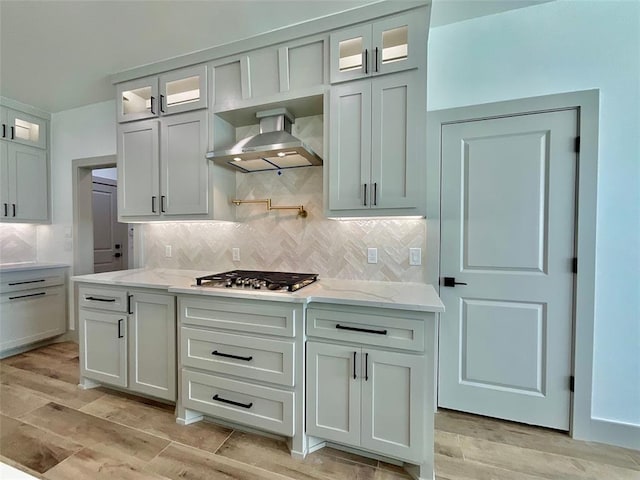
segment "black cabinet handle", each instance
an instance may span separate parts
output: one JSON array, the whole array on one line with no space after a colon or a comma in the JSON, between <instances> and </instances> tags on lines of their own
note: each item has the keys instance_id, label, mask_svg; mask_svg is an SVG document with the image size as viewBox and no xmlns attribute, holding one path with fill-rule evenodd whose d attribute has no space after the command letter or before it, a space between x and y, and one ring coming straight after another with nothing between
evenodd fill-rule
<instances>
[{"instance_id":1,"label":"black cabinet handle","mask_svg":"<svg viewBox=\"0 0 640 480\"><path fill-rule=\"evenodd\" d=\"M155 200L156 202L156 196L152 196L152 213L156 213Z\"/></svg>"},{"instance_id":2,"label":"black cabinet handle","mask_svg":"<svg viewBox=\"0 0 640 480\"><path fill-rule=\"evenodd\" d=\"M338 324L336 324L335 328L337 329L353 331L383 335L387 335L387 331L386 329L382 330L378 330L362 328L345 326Z\"/></svg>"},{"instance_id":3,"label":"black cabinet handle","mask_svg":"<svg viewBox=\"0 0 640 480\"><path fill-rule=\"evenodd\" d=\"M165 213L165 204L166 196L162 195L164 196L159 197L161 198L161 212L164 213Z\"/></svg>"},{"instance_id":4,"label":"black cabinet handle","mask_svg":"<svg viewBox=\"0 0 640 480\"><path fill-rule=\"evenodd\" d=\"M372 201L373 206L377 206L377 182L374 182L373 195L373 203Z\"/></svg>"},{"instance_id":5,"label":"black cabinet handle","mask_svg":"<svg viewBox=\"0 0 640 480\"><path fill-rule=\"evenodd\" d=\"M165 96L161 94L160 97L160 110L163 114L165 111L163 106L164 102Z\"/></svg>"},{"instance_id":6,"label":"black cabinet handle","mask_svg":"<svg viewBox=\"0 0 640 480\"><path fill-rule=\"evenodd\" d=\"M152 114L156 114L155 110L154 112L154 107L155 97L153 96L151 96L150 101L150 110Z\"/></svg>"},{"instance_id":7,"label":"black cabinet handle","mask_svg":"<svg viewBox=\"0 0 640 480\"><path fill-rule=\"evenodd\" d=\"M24 295L19 296L9 297L9 300L13 300L17 299L30 297L41 296L46 295L46 292L41 292L37 293Z\"/></svg>"},{"instance_id":8,"label":"black cabinet handle","mask_svg":"<svg viewBox=\"0 0 640 480\"><path fill-rule=\"evenodd\" d=\"M365 381L368 381L368 353L365 353Z\"/></svg>"},{"instance_id":9,"label":"black cabinet handle","mask_svg":"<svg viewBox=\"0 0 640 480\"><path fill-rule=\"evenodd\" d=\"M467 283L463 282L457 282L455 281L455 277L443 277L443 286L448 287L454 287L457 285L467 285Z\"/></svg>"},{"instance_id":10,"label":"black cabinet handle","mask_svg":"<svg viewBox=\"0 0 640 480\"><path fill-rule=\"evenodd\" d=\"M367 206L367 185L365 182L364 186L363 201L363 205L366 206Z\"/></svg>"},{"instance_id":11,"label":"black cabinet handle","mask_svg":"<svg viewBox=\"0 0 640 480\"><path fill-rule=\"evenodd\" d=\"M46 280L44 279L39 279L35 280L32 280L16 282L8 283L9 286L13 286L27 284L44 282Z\"/></svg>"},{"instance_id":12,"label":"black cabinet handle","mask_svg":"<svg viewBox=\"0 0 640 480\"><path fill-rule=\"evenodd\" d=\"M375 62L374 64L375 68L375 72L379 72L378 61L379 63L379 49L377 46L375 49Z\"/></svg>"},{"instance_id":13,"label":"black cabinet handle","mask_svg":"<svg viewBox=\"0 0 640 480\"><path fill-rule=\"evenodd\" d=\"M356 371L356 361L357 351L354 351L353 354L353 379L355 379L357 378Z\"/></svg>"},{"instance_id":14,"label":"black cabinet handle","mask_svg":"<svg viewBox=\"0 0 640 480\"><path fill-rule=\"evenodd\" d=\"M116 252L114 255L115 258L119 258L123 255L119 252Z\"/></svg>"},{"instance_id":15,"label":"black cabinet handle","mask_svg":"<svg viewBox=\"0 0 640 480\"><path fill-rule=\"evenodd\" d=\"M124 319L119 319L118 322L118 338L124 338L124 335L122 335L121 330L121 326Z\"/></svg>"},{"instance_id":16,"label":"black cabinet handle","mask_svg":"<svg viewBox=\"0 0 640 480\"><path fill-rule=\"evenodd\" d=\"M14 203L12 203L12 211L13 217L16 217L16 204Z\"/></svg>"},{"instance_id":17,"label":"black cabinet handle","mask_svg":"<svg viewBox=\"0 0 640 480\"><path fill-rule=\"evenodd\" d=\"M2 138L6 138L6 124L2 124Z\"/></svg>"},{"instance_id":18,"label":"black cabinet handle","mask_svg":"<svg viewBox=\"0 0 640 480\"><path fill-rule=\"evenodd\" d=\"M7 217L8 215L8 203L4 203L4 216Z\"/></svg>"},{"instance_id":19,"label":"black cabinet handle","mask_svg":"<svg viewBox=\"0 0 640 480\"><path fill-rule=\"evenodd\" d=\"M364 54L364 68L365 74L368 74L368 49L365 49Z\"/></svg>"},{"instance_id":20,"label":"black cabinet handle","mask_svg":"<svg viewBox=\"0 0 640 480\"><path fill-rule=\"evenodd\" d=\"M246 404L222 398L217 394L212 397L212 400L244 408L249 409L253 406L253 402Z\"/></svg>"},{"instance_id":21,"label":"black cabinet handle","mask_svg":"<svg viewBox=\"0 0 640 480\"><path fill-rule=\"evenodd\" d=\"M10 137L12 140L15 139L15 127L13 126L10 127L11 131L11 135Z\"/></svg>"},{"instance_id":22,"label":"black cabinet handle","mask_svg":"<svg viewBox=\"0 0 640 480\"><path fill-rule=\"evenodd\" d=\"M116 299L114 298L101 298L89 296L90 297L85 297L86 300L96 301L103 302L107 302L112 303L116 302Z\"/></svg>"},{"instance_id":23,"label":"black cabinet handle","mask_svg":"<svg viewBox=\"0 0 640 480\"><path fill-rule=\"evenodd\" d=\"M133 311L131 311L131 306L132 302L131 301L133 297L133 296L131 293L127 298L127 313L129 314L133 314Z\"/></svg>"},{"instance_id":24,"label":"black cabinet handle","mask_svg":"<svg viewBox=\"0 0 640 480\"><path fill-rule=\"evenodd\" d=\"M239 356L231 354L222 353L217 351L215 351L211 352L211 355L217 356L234 359L245 361L251 361L253 358L253 356Z\"/></svg>"}]
</instances>

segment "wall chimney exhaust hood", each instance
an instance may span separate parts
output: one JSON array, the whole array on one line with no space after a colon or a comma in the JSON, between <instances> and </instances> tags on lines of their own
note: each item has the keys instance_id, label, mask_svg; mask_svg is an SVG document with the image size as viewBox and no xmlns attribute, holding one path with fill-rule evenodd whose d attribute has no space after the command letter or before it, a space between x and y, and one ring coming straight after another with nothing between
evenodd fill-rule
<instances>
[{"instance_id":1,"label":"wall chimney exhaust hood","mask_svg":"<svg viewBox=\"0 0 640 480\"><path fill-rule=\"evenodd\" d=\"M260 122L260 133L242 140L229 149L217 150L207 153L206 157L215 163L245 173L269 170L275 170L309 166L322 165L322 159L306 144L291 134L291 126L296 120L284 107L255 113Z\"/></svg>"}]
</instances>

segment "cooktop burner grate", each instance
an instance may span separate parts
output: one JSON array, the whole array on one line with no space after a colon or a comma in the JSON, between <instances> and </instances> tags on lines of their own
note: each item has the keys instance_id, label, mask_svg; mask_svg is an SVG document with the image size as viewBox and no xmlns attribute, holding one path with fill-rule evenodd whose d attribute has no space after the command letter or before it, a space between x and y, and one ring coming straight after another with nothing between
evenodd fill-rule
<instances>
[{"instance_id":1,"label":"cooktop burner grate","mask_svg":"<svg viewBox=\"0 0 640 480\"><path fill-rule=\"evenodd\" d=\"M224 288L250 288L257 289L266 288L270 290L277 290L293 292L310 284L317 280L318 274L286 272L278 272L247 270L234 270L232 271L199 277L196 278L196 286L202 286Z\"/></svg>"}]
</instances>

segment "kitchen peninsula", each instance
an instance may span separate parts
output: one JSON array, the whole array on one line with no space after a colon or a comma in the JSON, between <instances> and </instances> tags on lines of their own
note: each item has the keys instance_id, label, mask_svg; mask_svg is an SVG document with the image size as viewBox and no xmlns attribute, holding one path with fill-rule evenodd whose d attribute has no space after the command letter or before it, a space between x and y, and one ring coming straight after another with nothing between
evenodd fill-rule
<instances>
[{"instance_id":1,"label":"kitchen peninsula","mask_svg":"<svg viewBox=\"0 0 640 480\"><path fill-rule=\"evenodd\" d=\"M209 273L191 270L139 269L73 277L79 323L81 388L91 388L102 384L176 403L177 422L186 425L206 418L217 423L286 436L292 456L300 458L328 444L402 463L415 478L433 478L433 415L436 314L444 308L432 286L418 283L380 282L322 278L294 292L248 288L213 288L195 285L195 278Z\"/></svg>"}]
</instances>

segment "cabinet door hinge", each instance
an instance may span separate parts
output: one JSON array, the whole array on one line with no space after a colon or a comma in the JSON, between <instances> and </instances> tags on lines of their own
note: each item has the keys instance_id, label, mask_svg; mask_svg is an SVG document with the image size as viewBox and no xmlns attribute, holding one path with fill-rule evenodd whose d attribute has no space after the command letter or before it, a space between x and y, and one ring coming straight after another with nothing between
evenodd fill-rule
<instances>
[{"instance_id":1,"label":"cabinet door hinge","mask_svg":"<svg viewBox=\"0 0 640 480\"><path fill-rule=\"evenodd\" d=\"M572 273L577 274L578 266L578 261L577 257L573 257L572 262Z\"/></svg>"},{"instance_id":2,"label":"cabinet door hinge","mask_svg":"<svg viewBox=\"0 0 640 480\"><path fill-rule=\"evenodd\" d=\"M575 153L579 153L580 151L580 141L581 137L580 136L576 136L578 137L575 137L574 149Z\"/></svg>"},{"instance_id":3,"label":"cabinet door hinge","mask_svg":"<svg viewBox=\"0 0 640 480\"><path fill-rule=\"evenodd\" d=\"M571 375L569 379L569 386L570 392L574 392L575 388L575 376L573 375Z\"/></svg>"}]
</instances>

